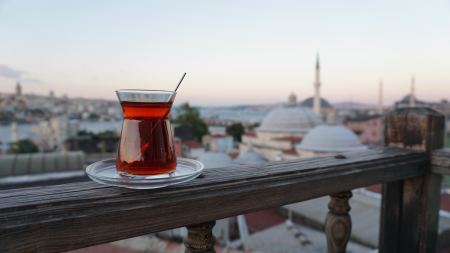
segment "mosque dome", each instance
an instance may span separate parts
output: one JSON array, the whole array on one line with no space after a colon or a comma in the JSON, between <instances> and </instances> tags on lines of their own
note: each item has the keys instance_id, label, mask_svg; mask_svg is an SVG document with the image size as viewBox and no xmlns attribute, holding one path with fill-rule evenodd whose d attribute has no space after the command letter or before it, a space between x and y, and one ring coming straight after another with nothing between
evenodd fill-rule
<instances>
[{"instance_id":1,"label":"mosque dome","mask_svg":"<svg viewBox=\"0 0 450 253\"><path fill-rule=\"evenodd\" d=\"M421 106L425 106L426 104L426 103L422 101L417 99L414 95L409 94L405 96L400 100L396 102L395 103L395 107L399 108L408 107L409 107L411 100L414 100L414 103L416 107Z\"/></svg>"},{"instance_id":2,"label":"mosque dome","mask_svg":"<svg viewBox=\"0 0 450 253\"><path fill-rule=\"evenodd\" d=\"M314 103L314 97L310 97L301 102L301 106L312 108ZM324 98L320 98L320 107L323 108L332 108L331 104L325 99Z\"/></svg>"},{"instance_id":3,"label":"mosque dome","mask_svg":"<svg viewBox=\"0 0 450 253\"><path fill-rule=\"evenodd\" d=\"M251 151L246 151L248 152L241 152L238 157L234 160L235 163L243 165L256 165L261 164L266 162L266 161L262 156L255 152Z\"/></svg>"},{"instance_id":4,"label":"mosque dome","mask_svg":"<svg viewBox=\"0 0 450 253\"><path fill-rule=\"evenodd\" d=\"M320 125L309 131L304 137L301 143L295 147L300 152L303 150L317 152L325 152L336 153L345 152L366 150L368 148L362 144L355 133L346 127L340 126Z\"/></svg>"},{"instance_id":5,"label":"mosque dome","mask_svg":"<svg viewBox=\"0 0 450 253\"><path fill-rule=\"evenodd\" d=\"M280 107L276 108L269 112L266 116L262 121L261 126L256 130L260 131L273 132L296 133L306 133L312 128L321 123L320 118L310 109L305 107L295 106L289 106L285 107Z\"/></svg>"},{"instance_id":6,"label":"mosque dome","mask_svg":"<svg viewBox=\"0 0 450 253\"><path fill-rule=\"evenodd\" d=\"M205 168L205 169L212 168L224 167L233 164L233 162L231 158L227 155L223 153L215 152L205 152L200 155L197 159L198 160L204 164Z\"/></svg>"}]
</instances>

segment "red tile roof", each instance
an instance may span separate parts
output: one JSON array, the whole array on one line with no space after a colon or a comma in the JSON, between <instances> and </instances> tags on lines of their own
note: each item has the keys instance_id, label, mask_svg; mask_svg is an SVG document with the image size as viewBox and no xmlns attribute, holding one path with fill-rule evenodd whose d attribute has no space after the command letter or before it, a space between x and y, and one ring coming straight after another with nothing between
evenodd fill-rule
<instances>
[{"instance_id":1,"label":"red tile roof","mask_svg":"<svg viewBox=\"0 0 450 253\"><path fill-rule=\"evenodd\" d=\"M283 150L283 153L289 155L298 155L297 151L293 148L288 150Z\"/></svg>"},{"instance_id":2,"label":"red tile roof","mask_svg":"<svg viewBox=\"0 0 450 253\"><path fill-rule=\"evenodd\" d=\"M256 212L245 214L245 218L249 229L249 232L252 233L258 232L279 224L284 222L286 219L285 217L278 213L273 209L265 209L267 210L263 210Z\"/></svg>"},{"instance_id":3,"label":"red tile roof","mask_svg":"<svg viewBox=\"0 0 450 253\"><path fill-rule=\"evenodd\" d=\"M256 132L247 132L243 134L246 136L249 137L257 137L257 136Z\"/></svg>"},{"instance_id":4,"label":"red tile roof","mask_svg":"<svg viewBox=\"0 0 450 253\"><path fill-rule=\"evenodd\" d=\"M228 137L228 135L220 134L215 134L211 135L211 137L216 138L221 138Z\"/></svg>"},{"instance_id":5,"label":"red tile roof","mask_svg":"<svg viewBox=\"0 0 450 253\"><path fill-rule=\"evenodd\" d=\"M240 152L236 152L230 151L232 152L229 152L228 156L232 159L234 159L238 157L239 153Z\"/></svg>"},{"instance_id":6,"label":"red tile roof","mask_svg":"<svg viewBox=\"0 0 450 253\"><path fill-rule=\"evenodd\" d=\"M186 145L190 148L203 148L203 145L198 142L194 140L191 140L183 142L184 145Z\"/></svg>"},{"instance_id":7,"label":"red tile roof","mask_svg":"<svg viewBox=\"0 0 450 253\"><path fill-rule=\"evenodd\" d=\"M377 185L373 185L366 187L366 189L372 192L381 193L382 191L382 185L380 184L375 184Z\"/></svg>"},{"instance_id":8,"label":"red tile roof","mask_svg":"<svg viewBox=\"0 0 450 253\"><path fill-rule=\"evenodd\" d=\"M448 194L441 194L440 208L441 210L450 211L450 195Z\"/></svg>"},{"instance_id":9,"label":"red tile roof","mask_svg":"<svg viewBox=\"0 0 450 253\"><path fill-rule=\"evenodd\" d=\"M282 141L287 141L293 143L291 144L295 144L301 142L302 138L303 137L295 136L287 136L283 137L273 138L273 140Z\"/></svg>"}]
</instances>

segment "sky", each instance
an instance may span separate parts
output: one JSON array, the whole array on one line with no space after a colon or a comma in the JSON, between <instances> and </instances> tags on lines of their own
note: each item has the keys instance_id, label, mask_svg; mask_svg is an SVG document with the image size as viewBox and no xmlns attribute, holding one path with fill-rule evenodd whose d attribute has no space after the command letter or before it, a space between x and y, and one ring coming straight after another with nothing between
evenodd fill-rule
<instances>
[{"instance_id":1,"label":"sky","mask_svg":"<svg viewBox=\"0 0 450 253\"><path fill-rule=\"evenodd\" d=\"M23 0L0 0L0 92L13 92L16 81L21 81L25 93L48 94L51 89L58 95L66 94L70 97L81 97L115 99L114 90L122 88L153 89L173 89L183 72L188 73L178 93L177 101L203 105L257 104L283 102L292 91L300 100L313 95L314 70L316 55L319 51L322 71L322 95L331 102L347 101L374 104L378 101L378 83L383 80L386 106L409 93L411 76L415 75L417 98L424 100L450 99L450 1L363 1L357 0L329 1L270 1L200 0L184 1L44 0L29 1Z\"/></svg>"}]
</instances>

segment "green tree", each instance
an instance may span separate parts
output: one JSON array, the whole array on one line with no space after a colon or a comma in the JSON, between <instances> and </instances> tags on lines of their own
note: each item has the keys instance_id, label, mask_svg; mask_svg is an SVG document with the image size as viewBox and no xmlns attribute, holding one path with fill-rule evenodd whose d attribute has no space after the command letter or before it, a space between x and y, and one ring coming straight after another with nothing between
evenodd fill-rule
<instances>
[{"instance_id":1,"label":"green tree","mask_svg":"<svg viewBox=\"0 0 450 253\"><path fill-rule=\"evenodd\" d=\"M6 111L0 111L0 124L8 124L14 120L14 114L12 112Z\"/></svg>"},{"instance_id":2,"label":"green tree","mask_svg":"<svg viewBox=\"0 0 450 253\"><path fill-rule=\"evenodd\" d=\"M258 123L254 123L249 126L248 127L249 132L250 131L254 131L256 128L260 126L260 124Z\"/></svg>"},{"instance_id":3,"label":"green tree","mask_svg":"<svg viewBox=\"0 0 450 253\"><path fill-rule=\"evenodd\" d=\"M226 130L227 134L231 135L235 141L241 142L242 138L243 133L244 135L245 130L244 126L240 123L234 123L226 128Z\"/></svg>"},{"instance_id":4,"label":"green tree","mask_svg":"<svg viewBox=\"0 0 450 253\"><path fill-rule=\"evenodd\" d=\"M14 154L25 153L36 153L39 151L38 148L31 140L27 139L22 139L24 140L21 140L11 143L9 149L8 148L8 153Z\"/></svg>"},{"instance_id":5,"label":"green tree","mask_svg":"<svg viewBox=\"0 0 450 253\"><path fill-rule=\"evenodd\" d=\"M208 128L205 122L200 118L200 114L198 109L189 105L189 103L184 103L182 104L181 104L179 109L179 113L175 119L174 118L174 122L183 126L190 128L198 141L201 141L202 136L206 134L208 134Z\"/></svg>"},{"instance_id":6,"label":"green tree","mask_svg":"<svg viewBox=\"0 0 450 253\"><path fill-rule=\"evenodd\" d=\"M102 139L118 139L119 136L118 135L115 131L111 130L107 130L102 132L101 132L95 135L97 137L95 138Z\"/></svg>"}]
</instances>

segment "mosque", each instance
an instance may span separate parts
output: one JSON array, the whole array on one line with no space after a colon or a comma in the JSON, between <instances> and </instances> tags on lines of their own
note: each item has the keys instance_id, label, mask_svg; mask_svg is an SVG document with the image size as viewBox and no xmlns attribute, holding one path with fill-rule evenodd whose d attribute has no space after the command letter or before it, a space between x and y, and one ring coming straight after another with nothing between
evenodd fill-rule
<instances>
[{"instance_id":1,"label":"mosque","mask_svg":"<svg viewBox=\"0 0 450 253\"><path fill-rule=\"evenodd\" d=\"M253 152L259 154L265 159L272 161L287 160L315 156L327 155L350 151L354 151L366 149L361 143L356 135L351 130L339 125L329 125L334 118L336 111L326 99L321 98L320 91L321 86L320 75L320 66L319 57L317 57L315 69L314 96L310 97L299 103L295 94L291 94L288 98L288 103L270 111L262 121L260 126L253 132L247 133L242 136L242 141L239 145L240 152Z\"/></svg>"},{"instance_id":2,"label":"mosque","mask_svg":"<svg viewBox=\"0 0 450 253\"><path fill-rule=\"evenodd\" d=\"M400 100L396 102L395 101L394 107L397 108L416 107L436 107L429 103L425 102L417 99L417 97L415 93L415 78L416 77L412 76L411 81L411 88L410 93L405 96Z\"/></svg>"}]
</instances>

